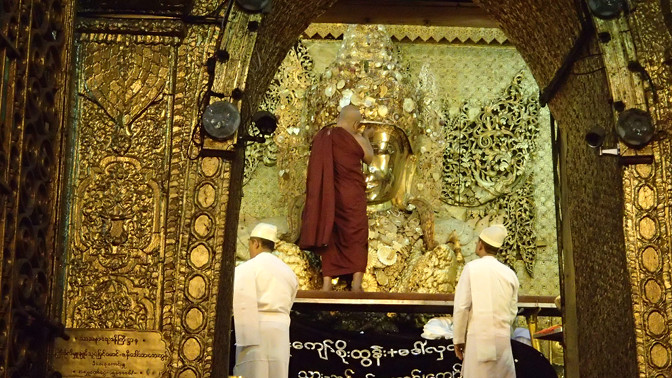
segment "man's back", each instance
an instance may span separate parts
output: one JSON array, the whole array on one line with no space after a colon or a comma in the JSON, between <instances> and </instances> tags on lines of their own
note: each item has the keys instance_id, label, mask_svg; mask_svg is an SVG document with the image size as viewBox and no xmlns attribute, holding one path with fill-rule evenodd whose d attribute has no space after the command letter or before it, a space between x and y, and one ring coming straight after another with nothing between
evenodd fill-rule
<instances>
[{"instance_id":1,"label":"man's back","mask_svg":"<svg viewBox=\"0 0 672 378\"><path fill-rule=\"evenodd\" d=\"M294 272L283 262L277 257L269 253L263 253L256 257L259 261L260 268L257 274L257 293L260 312L280 312L288 314L296 295L298 286L298 280Z\"/></svg>"},{"instance_id":2,"label":"man's back","mask_svg":"<svg viewBox=\"0 0 672 378\"><path fill-rule=\"evenodd\" d=\"M517 277L514 271L491 256L485 256L467 264L471 287L473 302L470 317L468 333L475 333L480 331L481 326L487 327L489 332L507 336L510 334L510 327L514 320L517 313L517 296L519 284ZM492 311L494 321L490 324L471 321L478 312L484 310ZM478 300L478 296L484 296L489 303L483 303ZM482 309L477 306L486 307Z\"/></svg>"},{"instance_id":3,"label":"man's back","mask_svg":"<svg viewBox=\"0 0 672 378\"><path fill-rule=\"evenodd\" d=\"M284 378L288 377L289 361L289 332L290 318L289 313L298 288L298 279L291 269L278 258L268 252L261 252L235 269L234 286L234 323L236 335L236 364L234 368L234 375L259 378Z\"/></svg>"},{"instance_id":4,"label":"man's back","mask_svg":"<svg viewBox=\"0 0 672 378\"><path fill-rule=\"evenodd\" d=\"M242 279L247 275L253 276L255 281L257 302L259 312L274 312L289 315L292 304L295 298L298 287L298 279L292 270L278 258L270 253L264 252L236 268L236 278Z\"/></svg>"},{"instance_id":5,"label":"man's back","mask_svg":"<svg viewBox=\"0 0 672 378\"><path fill-rule=\"evenodd\" d=\"M456 349L461 348L458 357L462 358L463 352L462 376L466 378L479 377L515 377L515 370L510 341L510 327L517 313L517 303L518 281L515 272L495 259L493 255L487 255L468 263L464 268L456 289L454 305L454 342Z\"/></svg>"}]
</instances>

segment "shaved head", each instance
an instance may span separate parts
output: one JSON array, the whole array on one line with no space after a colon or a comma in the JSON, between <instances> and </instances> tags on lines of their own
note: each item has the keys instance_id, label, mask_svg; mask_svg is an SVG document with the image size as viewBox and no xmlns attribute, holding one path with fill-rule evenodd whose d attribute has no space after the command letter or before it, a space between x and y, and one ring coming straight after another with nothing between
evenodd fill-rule
<instances>
[{"instance_id":1,"label":"shaved head","mask_svg":"<svg viewBox=\"0 0 672 378\"><path fill-rule=\"evenodd\" d=\"M342 108L341 113L340 111L338 122L345 122L348 124L358 123L361 119L361 114L359 110L356 106L350 104Z\"/></svg>"}]
</instances>

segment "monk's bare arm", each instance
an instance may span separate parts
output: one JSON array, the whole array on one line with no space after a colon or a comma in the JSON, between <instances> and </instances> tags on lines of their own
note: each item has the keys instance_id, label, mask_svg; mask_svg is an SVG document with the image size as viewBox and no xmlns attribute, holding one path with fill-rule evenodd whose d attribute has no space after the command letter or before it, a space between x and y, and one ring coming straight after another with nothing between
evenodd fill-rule
<instances>
[{"instance_id":1,"label":"monk's bare arm","mask_svg":"<svg viewBox=\"0 0 672 378\"><path fill-rule=\"evenodd\" d=\"M370 164L373 158L373 149L368 139L363 136L360 134L355 134L355 138L357 141L361 146L364 152L364 156L362 160L367 164Z\"/></svg>"}]
</instances>

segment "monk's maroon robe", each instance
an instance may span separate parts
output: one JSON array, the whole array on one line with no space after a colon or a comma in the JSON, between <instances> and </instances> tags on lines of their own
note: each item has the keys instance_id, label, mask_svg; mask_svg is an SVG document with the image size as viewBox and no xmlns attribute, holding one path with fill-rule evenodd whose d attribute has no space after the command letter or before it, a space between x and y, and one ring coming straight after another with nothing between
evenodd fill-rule
<instances>
[{"instance_id":1,"label":"monk's maroon robe","mask_svg":"<svg viewBox=\"0 0 672 378\"><path fill-rule=\"evenodd\" d=\"M321 129L314 138L309 162L306 189L306 201L302 218L302 225L299 246L303 249L313 250L322 256L322 275L332 277L365 271L367 262L368 248L368 220L366 212L366 189L361 163L364 153L361 147L352 134L340 127Z\"/></svg>"}]
</instances>

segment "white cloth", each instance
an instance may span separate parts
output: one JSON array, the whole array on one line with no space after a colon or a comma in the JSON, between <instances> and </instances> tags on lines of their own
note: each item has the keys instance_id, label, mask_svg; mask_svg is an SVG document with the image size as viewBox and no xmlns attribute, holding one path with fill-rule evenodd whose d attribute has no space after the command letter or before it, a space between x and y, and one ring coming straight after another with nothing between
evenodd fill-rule
<instances>
[{"instance_id":1,"label":"white cloth","mask_svg":"<svg viewBox=\"0 0 672 378\"><path fill-rule=\"evenodd\" d=\"M452 339L453 337L452 320L447 317L436 317L431 319L424 325L423 330L421 337L432 340L444 338L447 339Z\"/></svg>"},{"instance_id":2,"label":"white cloth","mask_svg":"<svg viewBox=\"0 0 672 378\"><path fill-rule=\"evenodd\" d=\"M454 302L453 323L453 344L466 344L462 366L462 376L466 378L477 377L515 377L515 368L510 345L511 326L517 314L517 299L519 283L515 272L491 256L486 256L467 263L457 284Z\"/></svg>"},{"instance_id":3,"label":"white cloth","mask_svg":"<svg viewBox=\"0 0 672 378\"><path fill-rule=\"evenodd\" d=\"M263 252L235 268L233 308L236 337L236 363L233 374L249 378L284 378L288 377L289 359L289 338L290 312L298 287L298 279L292 270L277 257L267 252Z\"/></svg>"}]
</instances>

